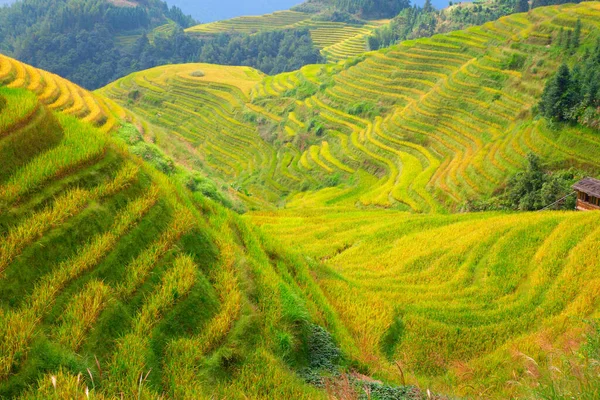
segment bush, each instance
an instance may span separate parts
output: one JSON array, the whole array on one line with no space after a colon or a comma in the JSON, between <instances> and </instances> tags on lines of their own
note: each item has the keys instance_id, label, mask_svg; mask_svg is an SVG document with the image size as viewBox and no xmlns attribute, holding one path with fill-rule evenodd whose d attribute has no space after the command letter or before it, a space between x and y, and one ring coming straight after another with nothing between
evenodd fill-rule
<instances>
[{"instance_id":1,"label":"bush","mask_svg":"<svg viewBox=\"0 0 600 400\"><path fill-rule=\"evenodd\" d=\"M318 325L311 325L307 343L308 345L309 368L313 370L319 370L334 371L341 360L342 356L341 352L335 343L332 337L327 330Z\"/></svg>"},{"instance_id":2,"label":"bush","mask_svg":"<svg viewBox=\"0 0 600 400\"><path fill-rule=\"evenodd\" d=\"M512 53L509 59L507 60L503 63L503 69L514 70L521 70L524 66L525 62L527 58L525 55L517 53Z\"/></svg>"},{"instance_id":3,"label":"bush","mask_svg":"<svg viewBox=\"0 0 600 400\"><path fill-rule=\"evenodd\" d=\"M571 195L555 205L552 204L573 192L571 187L581 174L573 170L561 170L553 172L544 170L540 158L534 154L529 154L527 168L511 177L503 193L490 199L480 200L470 200L463 207L464 211L516 210L523 211L532 211L547 208L569 210L575 209L576 197Z\"/></svg>"}]
</instances>

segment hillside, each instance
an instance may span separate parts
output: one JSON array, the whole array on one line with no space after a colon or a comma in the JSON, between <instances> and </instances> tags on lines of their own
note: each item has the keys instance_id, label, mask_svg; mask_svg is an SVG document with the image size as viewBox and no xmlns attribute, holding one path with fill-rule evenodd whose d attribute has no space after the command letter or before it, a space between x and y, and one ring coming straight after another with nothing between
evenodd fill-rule
<instances>
[{"instance_id":1,"label":"hillside","mask_svg":"<svg viewBox=\"0 0 600 400\"><path fill-rule=\"evenodd\" d=\"M367 51L367 37L374 29L386 23L386 20L375 20L364 23L351 23L324 21L313 19L313 14L293 11L281 11L276 13L253 17L241 17L194 26L186 29L187 33L196 36L208 36L227 32L249 34L267 30L280 29L308 29L315 44L329 61L334 62L361 54Z\"/></svg>"},{"instance_id":2,"label":"hillside","mask_svg":"<svg viewBox=\"0 0 600 400\"><path fill-rule=\"evenodd\" d=\"M526 168L531 154L538 155L551 175L571 167L590 176L600 176L600 137L597 130L541 117L537 108L545 88L563 62L572 67L600 54L600 2L538 8L468 29L410 41L333 64L307 65L295 71L269 77L253 68L196 63L159 66L126 76L93 93L64 79L0 54L0 398L93 398L410 399L443 398L436 393L473 398L597 398L599 349L598 303L600 256L599 213L552 212L509 212L461 213L472 201L485 201L502 191L511 178ZM253 211L242 216L231 209Z\"/></svg>"},{"instance_id":3,"label":"hillside","mask_svg":"<svg viewBox=\"0 0 600 400\"><path fill-rule=\"evenodd\" d=\"M165 395L171 398L238 398L240 392L252 398L324 398L324 394L301 379L301 370L318 379L322 362L338 363L336 356L327 356L337 349L327 330L343 336L344 332L310 275L305 263L274 245L239 217L197 194L190 193L130 154L125 147L89 124L66 114L50 111L32 92L2 87L0 91L0 352L0 396L31 398L158 398Z\"/></svg>"},{"instance_id":4,"label":"hillside","mask_svg":"<svg viewBox=\"0 0 600 400\"><path fill-rule=\"evenodd\" d=\"M390 379L398 379L396 362L400 362L409 382L414 379L441 392L486 398L578 398L594 398L599 392L593 373L587 379L586 397L573 387L553 379L555 392L533 394L525 383L529 378L535 387L547 385L553 368L559 368L567 376L571 368L581 368L578 376L582 377L581 358L573 359L570 367L562 364L561 354L570 353L585 340L586 320L600 317L598 302L600 259L600 215L596 213L553 212L508 214L488 213L419 216L392 211L362 211L330 208L253 214L249 219L286 246L299 251L313 260L316 279L354 340L358 359Z\"/></svg>"},{"instance_id":5,"label":"hillside","mask_svg":"<svg viewBox=\"0 0 600 400\"><path fill-rule=\"evenodd\" d=\"M527 14L514 14L483 26L403 43L336 66L307 66L296 72L267 77L248 94L239 87L251 87L257 79L249 75L230 82L216 81L212 73L191 78L190 69L203 67L173 66L137 73L98 91L123 105L130 103L130 93L139 94L133 107L141 118L174 132L191 144L211 174L233 185L252 208L261 203L284 204L288 207L310 207L322 205L355 205L391 207L422 212L460 209L468 200L489 198L513 174L524 167L527 153L534 152L549 162L551 168L576 167L596 176L599 165L600 139L595 131L566 125L551 129L545 120L536 118L533 110L540 98L546 78L564 61L573 63L579 55L569 56L553 43L561 28L571 30L578 18L582 21L583 31L578 55L593 49L598 35L600 8L597 2L535 9ZM214 127L208 135L191 125L201 123L191 116L202 118ZM181 115L170 123L161 111L167 109L170 116Z\"/></svg>"}]
</instances>

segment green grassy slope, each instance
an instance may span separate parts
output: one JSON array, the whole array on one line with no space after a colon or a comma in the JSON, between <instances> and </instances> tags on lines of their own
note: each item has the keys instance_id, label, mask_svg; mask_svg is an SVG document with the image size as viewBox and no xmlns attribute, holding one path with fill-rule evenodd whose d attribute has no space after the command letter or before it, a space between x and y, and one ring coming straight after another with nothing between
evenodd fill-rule
<instances>
[{"instance_id":1,"label":"green grassy slope","mask_svg":"<svg viewBox=\"0 0 600 400\"><path fill-rule=\"evenodd\" d=\"M578 55L570 57L551 44L561 28L571 29L579 17L584 25L580 54L595 43L598 36L600 5L596 2L533 9L529 14L516 14L473 28L413 41L367 55L341 65L307 66L299 71L266 78L249 95L240 92L255 82L255 75L231 81L219 80L213 73L191 78L189 66L169 66L158 75L153 71L142 71L110 85L99 92L126 106L131 95L139 92L138 114L156 116L164 106L186 117L199 114L216 125L206 137L206 147L197 147L198 141L191 142L213 173L233 182L244 196L252 195L251 207L266 203L296 207L361 204L367 206L393 207L420 212L441 212L459 209L467 200L486 198L523 166L528 152L537 153L556 167L576 166L596 176L599 165L600 140L597 134L585 129L565 127L552 131L543 120L534 119L533 109L540 98L545 80L563 60L575 63ZM185 137L188 126L178 126L154 120L159 125ZM233 150L242 145L244 156ZM193 84L181 86L182 79ZM161 96L157 104L151 99Z\"/></svg>"},{"instance_id":2,"label":"green grassy slope","mask_svg":"<svg viewBox=\"0 0 600 400\"><path fill-rule=\"evenodd\" d=\"M94 398L214 398L238 398L241 392L251 398L322 398L323 394L300 378L297 372L312 365L310 344L315 326L323 326L336 336L345 334L309 274L306 264L274 245L235 214L170 182L167 177L128 153L127 149L93 126L66 114L52 112L30 91L0 87L0 289L0 396L34 398L83 398L87 387Z\"/></svg>"}]
</instances>

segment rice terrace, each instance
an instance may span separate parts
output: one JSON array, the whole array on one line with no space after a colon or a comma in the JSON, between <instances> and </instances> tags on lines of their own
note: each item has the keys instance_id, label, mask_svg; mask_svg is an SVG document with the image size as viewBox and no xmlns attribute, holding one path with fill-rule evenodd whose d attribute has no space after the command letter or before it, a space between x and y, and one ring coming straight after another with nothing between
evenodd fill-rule
<instances>
[{"instance_id":1,"label":"rice terrace","mask_svg":"<svg viewBox=\"0 0 600 400\"><path fill-rule=\"evenodd\" d=\"M471 3L413 4L405 0L310 0L288 10L203 24L161 0L20 0L0 8L0 399L600 399L600 1L569 3L559 0L482 0Z\"/></svg>"}]
</instances>

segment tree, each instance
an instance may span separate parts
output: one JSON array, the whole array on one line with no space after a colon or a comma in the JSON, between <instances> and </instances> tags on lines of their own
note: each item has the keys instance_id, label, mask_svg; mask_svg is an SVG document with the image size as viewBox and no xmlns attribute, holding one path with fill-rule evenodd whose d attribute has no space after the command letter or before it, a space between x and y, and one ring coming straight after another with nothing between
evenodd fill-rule
<instances>
[{"instance_id":1,"label":"tree","mask_svg":"<svg viewBox=\"0 0 600 400\"><path fill-rule=\"evenodd\" d=\"M573 94L571 86L571 73L568 66L566 64L562 64L554 77L549 81L544 90L541 101L539 105L541 113L549 119L553 119L559 121L563 121L567 119L568 112L573 105Z\"/></svg>"},{"instance_id":2,"label":"tree","mask_svg":"<svg viewBox=\"0 0 600 400\"><path fill-rule=\"evenodd\" d=\"M423 8L424 12L429 12L433 11L434 8L433 8L431 0L425 0L425 2Z\"/></svg>"},{"instance_id":3,"label":"tree","mask_svg":"<svg viewBox=\"0 0 600 400\"><path fill-rule=\"evenodd\" d=\"M529 1L527 0L518 0L515 7L515 12L520 13L529 11Z\"/></svg>"}]
</instances>

